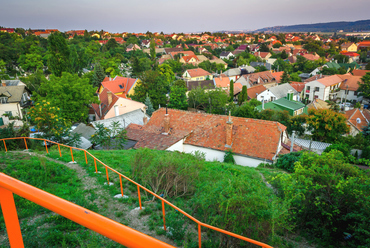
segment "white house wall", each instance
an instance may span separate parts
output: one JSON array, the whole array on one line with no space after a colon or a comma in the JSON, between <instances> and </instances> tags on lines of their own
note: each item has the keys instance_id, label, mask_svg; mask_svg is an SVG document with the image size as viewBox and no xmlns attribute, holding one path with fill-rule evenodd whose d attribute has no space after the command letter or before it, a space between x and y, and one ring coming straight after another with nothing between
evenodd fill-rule
<instances>
[{"instance_id":1,"label":"white house wall","mask_svg":"<svg viewBox=\"0 0 370 248\"><path fill-rule=\"evenodd\" d=\"M7 103L5 104L0 104L0 117L7 112L12 112L12 116L20 116L18 117L23 118L21 111L22 108L20 107L18 103Z\"/></svg>"},{"instance_id":2,"label":"white house wall","mask_svg":"<svg viewBox=\"0 0 370 248\"><path fill-rule=\"evenodd\" d=\"M267 90L266 90L262 92L257 96L257 100L260 101L262 101L264 98L265 102L269 102L272 101L277 100L277 98L271 91ZM272 96L275 99L271 99Z\"/></svg>"},{"instance_id":3,"label":"white house wall","mask_svg":"<svg viewBox=\"0 0 370 248\"><path fill-rule=\"evenodd\" d=\"M319 99L324 100L328 100L329 94L329 90L330 88L316 81L312 81L312 82L307 83L304 90L304 97L306 98L307 93L309 96L309 100L312 101L313 101L313 94L317 95ZM319 92L317 92L313 93L316 87L319 87ZM310 91L309 93L305 92L307 91L307 86L310 86ZM323 99L326 98L328 99ZM325 89L326 88L328 89Z\"/></svg>"},{"instance_id":4,"label":"white house wall","mask_svg":"<svg viewBox=\"0 0 370 248\"><path fill-rule=\"evenodd\" d=\"M184 152L184 148L183 141L184 141L182 138L181 140L174 144L165 150L171 151L175 151Z\"/></svg>"},{"instance_id":5,"label":"white house wall","mask_svg":"<svg viewBox=\"0 0 370 248\"><path fill-rule=\"evenodd\" d=\"M362 101L363 99L363 97L362 96L354 95L355 92L353 91L349 91L347 95L347 101L351 101L355 100L358 101ZM341 98L341 101L344 102L346 97L345 92L345 90L340 90L339 94L338 92L338 97Z\"/></svg>"}]
</instances>

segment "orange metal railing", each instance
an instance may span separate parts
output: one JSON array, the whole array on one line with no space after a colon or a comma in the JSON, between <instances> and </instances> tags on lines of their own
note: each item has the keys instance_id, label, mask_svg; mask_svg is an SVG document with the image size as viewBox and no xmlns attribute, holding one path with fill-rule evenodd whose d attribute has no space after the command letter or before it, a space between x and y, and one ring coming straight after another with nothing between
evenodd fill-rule
<instances>
[{"instance_id":1,"label":"orange metal railing","mask_svg":"<svg viewBox=\"0 0 370 248\"><path fill-rule=\"evenodd\" d=\"M9 240L11 247L24 247L20 226L14 201L13 194L14 193L37 204L63 216L73 221L128 247L174 247L154 238L121 224L75 204L32 186L0 172L0 202L5 222Z\"/></svg>"},{"instance_id":2,"label":"orange metal railing","mask_svg":"<svg viewBox=\"0 0 370 248\"><path fill-rule=\"evenodd\" d=\"M181 209L177 207L168 201L143 186L105 164L94 156L89 152L83 149L61 144L48 140L40 138L22 137L17 137L15 138L9 138L1 139L7 152L7 148L5 140L23 139L27 150L27 143L26 139L40 140L43 141L46 149L46 152L49 153L47 146L47 143L57 144L60 157L62 157L60 146L66 147L70 149L72 160L74 163L73 149L77 150L84 151L85 159L87 165L88 163L87 154L94 159L95 172L98 173L97 165L97 161L103 166L105 167L107 181L109 186L109 174L108 170L115 173L119 176L120 181L121 195L123 196L122 178L127 180L136 185L137 185L140 210L142 209L142 205L141 201L140 190L141 189L145 191L159 199L162 203L162 207L163 219L164 230L166 230L165 215L165 207L164 203L175 209L193 221L198 225L198 232L199 248L201 248L201 228L202 226L216 231L239 239L259 246L263 248L273 248L266 244L225 230L203 223L190 215Z\"/></svg>"}]
</instances>

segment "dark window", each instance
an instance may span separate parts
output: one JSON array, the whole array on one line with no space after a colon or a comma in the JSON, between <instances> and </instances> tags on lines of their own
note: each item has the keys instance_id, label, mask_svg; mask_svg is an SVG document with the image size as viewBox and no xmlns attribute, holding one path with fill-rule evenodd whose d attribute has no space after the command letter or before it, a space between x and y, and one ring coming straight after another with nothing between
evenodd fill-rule
<instances>
[{"instance_id":1,"label":"dark window","mask_svg":"<svg viewBox=\"0 0 370 248\"><path fill-rule=\"evenodd\" d=\"M319 87L315 87L315 91L319 92Z\"/></svg>"},{"instance_id":2,"label":"dark window","mask_svg":"<svg viewBox=\"0 0 370 248\"><path fill-rule=\"evenodd\" d=\"M354 95L357 96L358 92L356 91L354 91Z\"/></svg>"},{"instance_id":3,"label":"dark window","mask_svg":"<svg viewBox=\"0 0 370 248\"><path fill-rule=\"evenodd\" d=\"M310 86L307 86L307 90L309 91L310 90Z\"/></svg>"}]
</instances>

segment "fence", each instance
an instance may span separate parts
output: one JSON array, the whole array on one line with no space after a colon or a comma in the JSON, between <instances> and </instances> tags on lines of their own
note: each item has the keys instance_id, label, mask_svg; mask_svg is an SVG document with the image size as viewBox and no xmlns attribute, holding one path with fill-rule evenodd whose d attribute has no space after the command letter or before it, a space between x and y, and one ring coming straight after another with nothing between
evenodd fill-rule
<instances>
[{"instance_id":1,"label":"fence","mask_svg":"<svg viewBox=\"0 0 370 248\"><path fill-rule=\"evenodd\" d=\"M8 151L5 140L23 139L26 148L28 151L27 139L40 140L44 142L45 148L47 153L49 153L47 143L49 143L57 145L60 157L62 157L60 146L66 147L70 149L71 157L74 163L73 150L79 150L84 152L86 164L88 164L87 154L94 160L95 172L98 173L97 162L105 167L107 182L109 186L109 170L115 173L119 176L120 184L121 194L123 197L122 177L137 186L140 210L142 209L142 205L141 201L140 190L141 189L145 191L154 196L162 202L163 224L165 230L166 230L165 209L165 203L171 207L178 211L193 221L198 225L198 236L199 248L201 248L201 227L205 227L216 231L239 239L259 246L265 248L273 248L268 245L258 241L253 240L231 232L203 223L193 217L171 203L143 186L108 166L94 156L89 152L83 149L61 144L48 140L39 138L23 137L18 137L14 138L9 138L1 139L0 142L2 141L6 152Z\"/></svg>"}]
</instances>

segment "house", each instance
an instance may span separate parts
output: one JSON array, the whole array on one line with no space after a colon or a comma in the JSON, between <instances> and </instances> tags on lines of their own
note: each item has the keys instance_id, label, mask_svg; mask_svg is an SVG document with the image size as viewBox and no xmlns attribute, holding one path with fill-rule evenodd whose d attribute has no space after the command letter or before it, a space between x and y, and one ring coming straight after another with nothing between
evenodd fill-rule
<instances>
[{"instance_id":1,"label":"house","mask_svg":"<svg viewBox=\"0 0 370 248\"><path fill-rule=\"evenodd\" d=\"M221 77L215 78L213 79L214 83L215 86L218 87L225 89L228 89L230 85L230 81L232 81L228 78L230 77L221 76L223 75L225 74L223 74L219 76Z\"/></svg>"},{"instance_id":2,"label":"house","mask_svg":"<svg viewBox=\"0 0 370 248\"><path fill-rule=\"evenodd\" d=\"M315 61L321 58L320 57L320 56L316 54L302 54L304 55L300 55L305 58L306 58L306 59L311 61Z\"/></svg>"},{"instance_id":3,"label":"house","mask_svg":"<svg viewBox=\"0 0 370 248\"><path fill-rule=\"evenodd\" d=\"M182 76L185 80L192 81L213 80L213 75L207 71L201 68L197 68L195 69L190 69L186 70Z\"/></svg>"},{"instance_id":4,"label":"house","mask_svg":"<svg viewBox=\"0 0 370 248\"><path fill-rule=\"evenodd\" d=\"M166 54L170 54L172 52L176 52L183 51L183 50L182 46L181 48L164 48L164 50Z\"/></svg>"},{"instance_id":5,"label":"house","mask_svg":"<svg viewBox=\"0 0 370 248\"><path fill-rule=\"evenodd\" d=\"M149 48L150 46L150 40L142 40L141 45L144 49L145 46L145 48Z\"/></svg>"},{"instance_id":6,"label":"house","mask_svg":"<svg viewBox=\"0 0 370 248\"><path fill-rule=\"evenodd\" d=\"M273 72L271 73L272 75L276 80L279 85L281 83L281 79L284 72L285 71L281 71L279 72Z\"/></svg>"},{"instance_id":7,"label":"house","mask_svg":"<svg viewBox=\"0 0 370 248\"><path fill-rule=\"evenodd\" d=\"M195 55L192 55L188 56L182 56L179 61L180 62L186 64L192 64L194 65L200 62L197 56Z\"/></svg>"},{"instance_id":8,"label":"house","mask_svg":"<svg viewBox=\"0 0 370 248\"><path fill-rule=\"evenodd\" d=\"M28 89L24 83L19 80L1 80L0 89L0 118L5 114L11 117L19 117L21 120L23 117L22 110L30 105L30 96L31 92Z\"/></svg>"},{"instance_id":9,"label":"house","mask_svg":"<svg viewBox=\"0 0 370 248\"><path fill-rule=\"evenodd\" d=\"M305 86L305 99L307 99L311 102L314 99L318 98L325 101L328 100L335 100L338 98L341 84L344 80L337 75L331 75L333 76L321 77L317 77L312 81L306 83Z\"/></svg>"},{"instance_id":10,"label":"house","mask_svg":"<svg viewBox=\"0 0 370 248\"><path fill-rule=\"evenodd\" d=\"M212 80L194 81L188 81L186 82L187 90L190 91L197 88L199 86L203 89L215 89L215 86L214 79Z\"/></svg>"},{"instance_id":11,"label":"house","mask_svg":"<svg viewBox=\"0 0 370 248\"><path fill-rule=\"evenodd\" d=\"M145 105L142 103L118 96L113 93L106 88L104 88L102 92L98 95L101 104L92 104L92 108L95 113L93 115L89 115L89 119L93 121L107 119L125 114L134 110L140 109L144 110Z\"/></svg>"},{"instance_id":12,"label":"house","mask_svg":"<svg viewBox=\"0 0 370 248\"><path fill-rule=\"evenodd\" d=\"M357 108L353 108L355 109L345 111L345 116L347 120L347 126L348 124L350 130L348 135L355 136L360 133L362 133L363 128L368 126L370 119L370 112L367 110L361 110Z\"/></svg>"},{"instance_id":13,"label":"house","mask_svg":"<svg viewBox=\"0 0 370 248\"><path fill-rule=\"evenodd\" d=\"M261 58L262 60L266 60L270 58L272 56L271 53L267 52L263 52L257 51L259 52L255 52L254 55L255 56Z\"/></svg>"},{"instance_id":14,"label":"house","mask_svg":"<svg viewBox=\"0 0 370 248\"><path fill-rule=\"evenodd\" d=\"M199 113L170 109L161 108L153 113L152 117L146 125L129 125L127 129L127 138L137 142L133 148L146 147L152 149L183 152L188 153L201 152L205 154L206 160L211 161L223 161L226 150L232 149L236 163L243 166L257 167L262 162L271 163L276 160L278 154L283 148L281 144L287 140L286 127L278 122L210 114Z\"/></svg>"},{"instance_id":15,"label":"house","mask_svg":"<svg viewBox=\"0 0 370 248\"><path fill-rule=\"evenodd\" d=\"M272 64L263 62L250 62L250 66L254 67L254 68L258 67L262 67L262 66L266 67L266 68L269 72L272 68Z\"/></svg>"},{"instance_id":16,"label":"house","mask_svg":"<svg viewBox=\"0 0 370 248\"><path fill-rule=\"evenodd\" d=\"M220 58L221 59L225 59L229 60L231 56L232 57L234 56L232 52L228 51L223 51L222 53L221 51Z\"/></svg>"},{"instance_id":17,"label":"house","mask_svg":"<svg viewBox=\"0 0 370 248\"><path fill-rule=\"evenodd\" d=\"M258 95L265 91L267 88L263 85L256 85L258 86L254 86L250 88L248 88L247 92L248 96L248 100L253 99L257 99Z\"/></svg>"},{"instance_id":18,"label":"house","mask_svg":"<svg viewBox=\"0 0 370 248\"><path fill-rule=\"evenodd\" d=\"M208 60L212 63L220 64L224 65L225 70L228 66L228 64L221 59L215 57L211 60ZM201 56L203 56L202 54ZM198 57L199 59L199 56Z\"/></svg>"},{"instance_id":19,"label":"house","mask_svg":"<svg viewBox=\"0 0 370 248\"><path fill-rule=\"evenodd\" d=\"M355 44L357 43L348 42L344 42L346 43L342 43L340 46L341 51L356 52L357 52L358 48L359 47Z\"/></svg>"},{"instance_id":20,"label":"house","mask_svg":"<svg viewBox=\"0 0 370 248\"><path fill-rule=\"evenodd\" d=\"M267 88L271 87L276 86L278 85L278 81L276 79L272 74L270 71L264 71L262 72L254 73L243 75L236 81L236 83L240 83L247 86L247 88L250 88L256 85L263 85Z\"/></svg>"},{"instance_id":21,"label":"house","mask_svg":"<svg viewBox=\"0 0 370 248\"><path fill-rule=\"evenodd\" d=\"M362 77L366 75L366 73L370 73L370 70L362 70L354 69L352 72L353 76L358 76Z\"/></svg>"},{"instance_id":22,"label":"house","mask_svg":"<svg viewBox=\"0 0 370 248\"><path fill-rule=\"evenodd\" d=\"M141 48L136 44L129 44L126 49L126 53L127 52L134 50L141 50Z\"/></svg>"},{"instance_id":23,"label":"house","mask_svg":"<svg viewBox=\"0 0 370 248\"><path fill-rule=\"evenodd\" d=\"M293 98L291 100L297 101L301 100L299 98L299 93L289 84L282 84L272 87L268 88L257 96L257 100L267 102L274 101L281 98L286 97L288 91L289 92L293 94Z\"/></svg>"},{"instance_id":24,"label":"house","mask_svg":"<svg viewBox=\"0 0 370 248\"><path fill-rule=\"evenodd\" d=\"M360 54L356 53L357 52L351 52L343 51L339 53L349 58L349 62L351 63L352 62L358 62L360 58Z\"/></svg>"},{"instance_id":25,"label":"house","mask_svg":"<svg viewBox=\"0 0 370 248\"><path fill-rule=\"evenodd\" d=\"M358 87L359 89L359 83L362 82L361 77L359 76L354 76L350 74L346 74L344 75L336 75L339 77L343 80L343 82L340 86L340 91L338 95L338 96L341 100L341 102L348 101L353 101L357 102L363 100L363 96L359 96Z\"/></svg>"},{"instance_id":26,"label":"house","mask_svg":"<svg viewBox=\"0 0 370 248\"><path fill-rule=\"evenodd\" d=\"M174 52L170 52L169 54L173 60L174 58L175 60L175 58L177 54L179 58L180 58L184 56L196 56L193 51L176 51Z\"/></svg>"},{"instance_id":27,"label":"house","mask_svg":"<svg viewBox=\"0 0 370 248\"><path fill-rule=\"evenodd\" d=\"M289 84L297 91L299 95L299 99L304 99L304 93L305 83L303 82L294 82L294 81Z\"/></svg>"},{"instance_id":28,"label":"house","mask_svg":"<svg viewBox=\"0 0 370 248\"><path fill-rule=\"evenodd\" d=\"M224 72L224 75L228 77L230 81L233 80L235 82L240 78L241 74L241 69L239 68L234 68L230 69Z\"/></svg>"},{"instance_id":29,"label":"house","mask_svg":"<svg viewBox=\"0 0 370 248\"><path fill-rule=\"evenodd\" d=\"M363 42L359 42L358 46L358 50L370 48L370 41L361 41Z\"/></svg>"},{"instance_id":30,"label":"house","mask_svg":"<svg viewBox=\"0 0 370 248\"><path fill-rule=\"evenodd\" d=\"M128 98L128 95L133 95L134 93L134 89L139 82L140 84L140 79L129 78L116 76L114 79L106 77L103 82L99 85L97 92L100 94L104 89L108 89L111 92L116 95L124 98Z\"/></svg>"},{"instance_id":31,"label":"house","mask_svg":"<svg viewBox=\"0 0 370 248\"><path fill-rule=\"evenodd\" d=\"M307 114L307 107L303 103L292 100L293 94L294 93L289 93L288 92L287 97L278 99L277 100L265 103L262 100L262 105L257 106L256 108L259 112L266 109L278 111L288 111L291 116L294 116L303 114Z\"/></svg>"}]
</instances>

